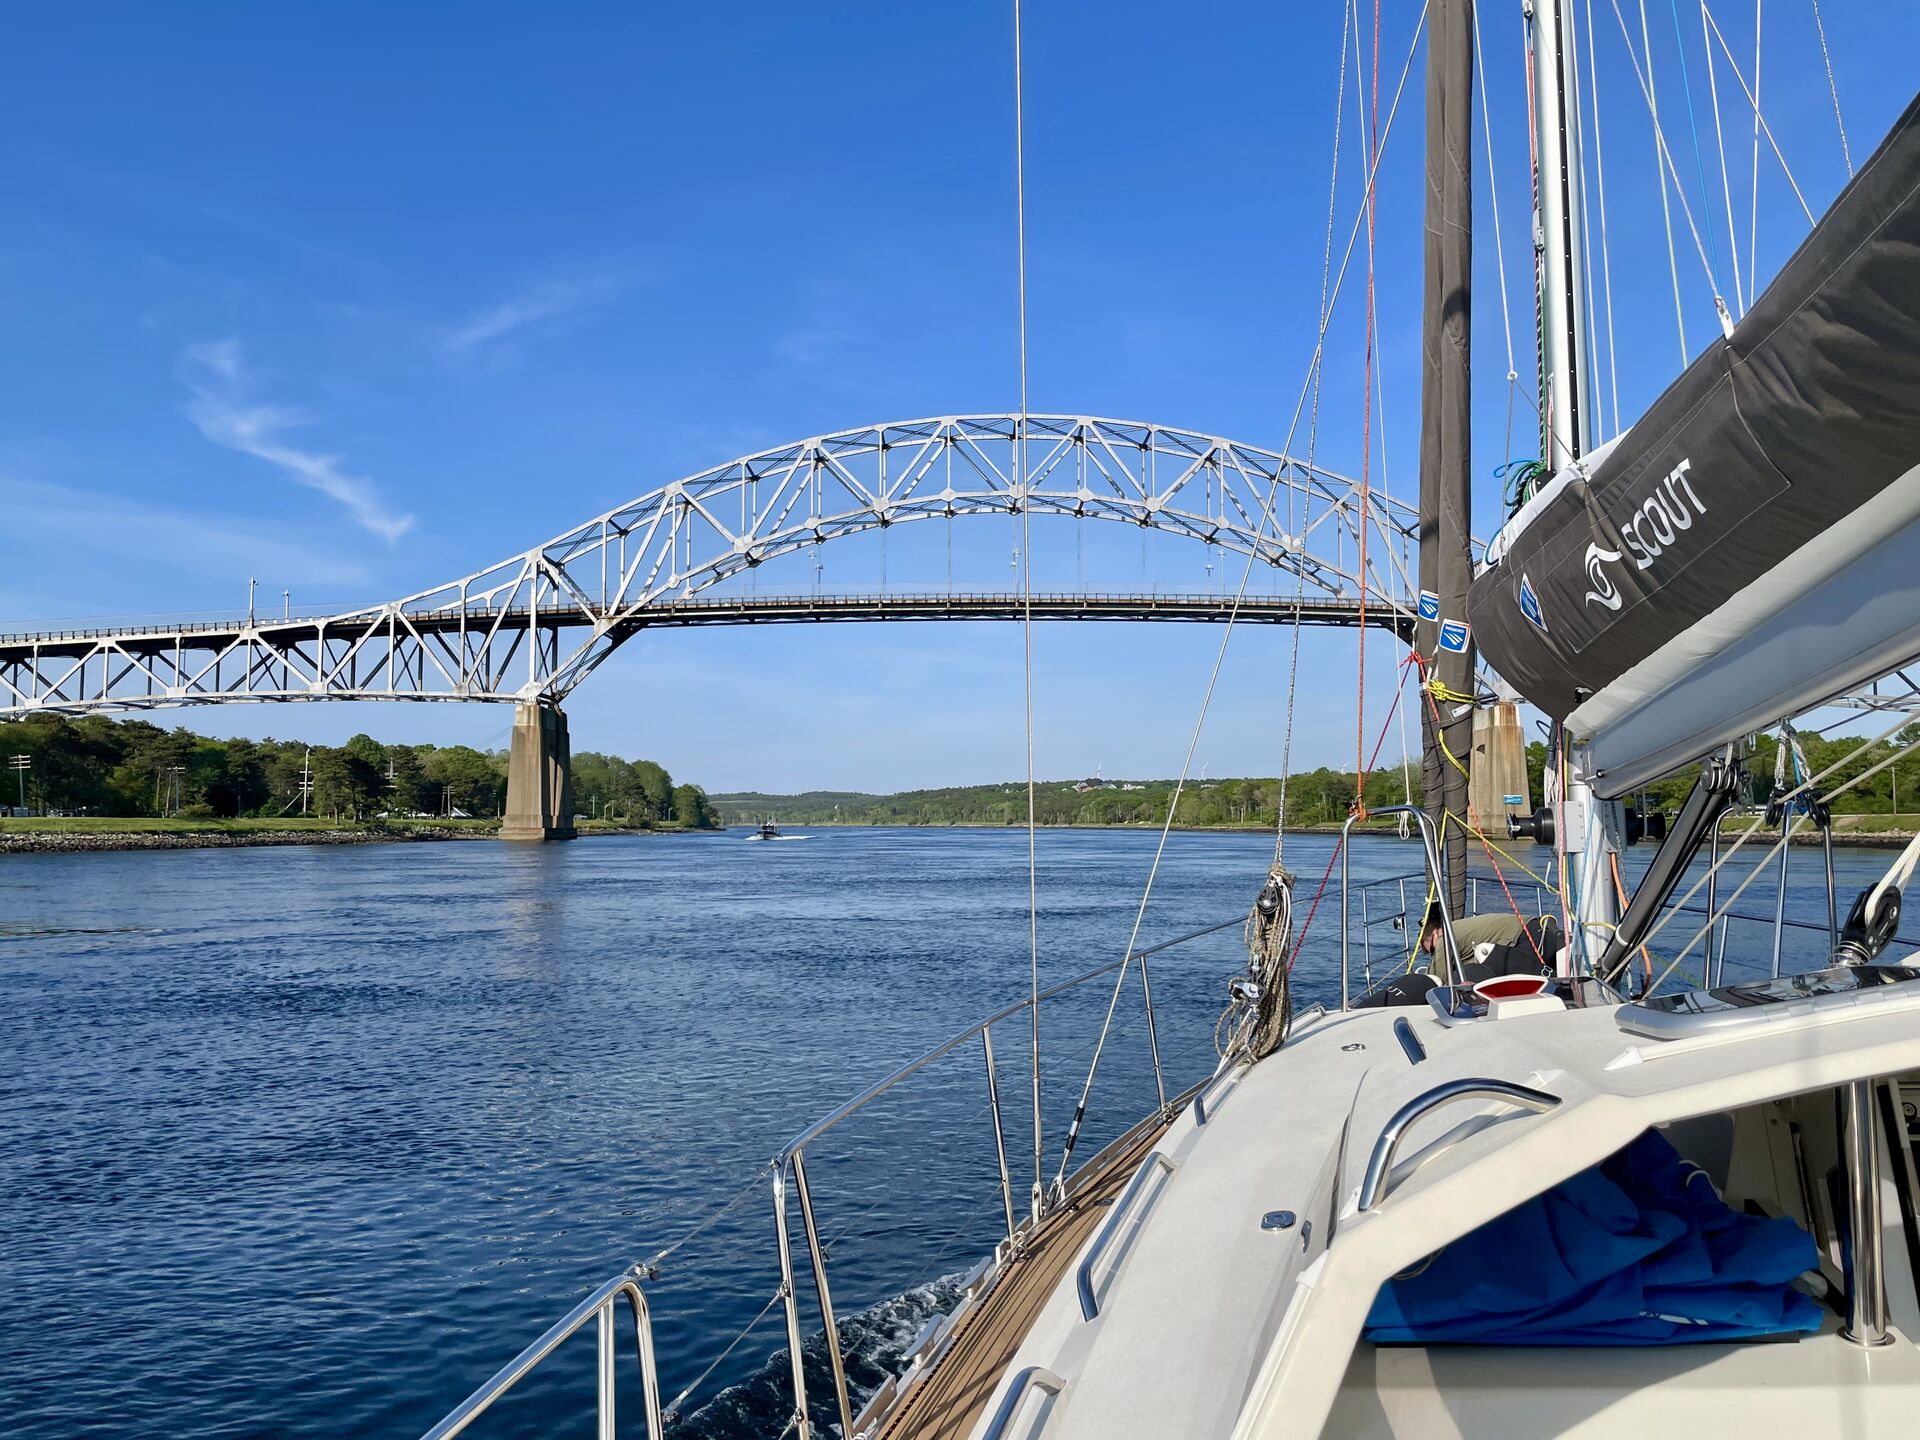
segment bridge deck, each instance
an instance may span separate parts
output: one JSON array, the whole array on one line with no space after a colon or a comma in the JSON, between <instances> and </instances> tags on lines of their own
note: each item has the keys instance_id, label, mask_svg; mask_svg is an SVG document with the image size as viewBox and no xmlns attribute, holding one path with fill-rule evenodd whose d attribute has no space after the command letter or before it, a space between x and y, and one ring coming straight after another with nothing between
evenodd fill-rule
<instances>
[{"instance_id":1,"label":"bridge deck","mask_svg":"<svg viewBox=\"0 0 1920 1440\"><path fill-rule=\"evenodd\" d=\"M663 602L631 612L615 623L619 634L658 627L893 620L1021 620L1027 603L1018 592L847 595L710 596ZM1044 620L1150 620L1222 623L1232 615L1241 623L1290 624L1297 614L1302 624L1351 627L1362 623L1359 602L1345 598L1248 595L1236 602L1232 595L1090 593L1036 593L1030 598L1033 617ZM267 639L324 632L329 638L347 639L388 626L387 614L372 611L313 617L233 617L184 623L111 624L97 628L50 629L0 635L0 655L77 655L105 641L130 650L171 647L176 641L203 646L252 632ZM530 623L557 628L581 627L600 617L581 607L534 612L525 607L497 609L474 607L410 612L406 619L418 633L443 635L461 632L525 629ZM1365 623L1405 634L1411 623L1406 609L1382 597L1368 599Z\"/></svg>"}]
</instances>

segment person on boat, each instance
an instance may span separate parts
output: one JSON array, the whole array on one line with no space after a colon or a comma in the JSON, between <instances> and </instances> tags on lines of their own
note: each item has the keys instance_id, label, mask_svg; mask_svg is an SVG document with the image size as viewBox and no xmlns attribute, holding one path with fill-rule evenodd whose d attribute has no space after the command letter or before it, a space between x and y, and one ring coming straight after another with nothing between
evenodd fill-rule
<instances>
[{"instance_id":1,"label":"person on boat","mask_svg":"<svg viewBox=\"0 0 1920 1440\"><path fill-rule=\"evenodd\" d=\"M1525 920L1512 912L1462 917L1451 926L1460 953L1463 982L1470 987L1488 979L1509 975L1551 973L1560 942L1558 918L1550 915ZM1441 935L1443 916L1436 901L1426 911L1416 949L1430 959L1427 970L1415 970L1386 982L1354 1004L1368 1007L1423 1004L1428 992L1446 981L1446 957Z\"/></svg>"}]
</instances>

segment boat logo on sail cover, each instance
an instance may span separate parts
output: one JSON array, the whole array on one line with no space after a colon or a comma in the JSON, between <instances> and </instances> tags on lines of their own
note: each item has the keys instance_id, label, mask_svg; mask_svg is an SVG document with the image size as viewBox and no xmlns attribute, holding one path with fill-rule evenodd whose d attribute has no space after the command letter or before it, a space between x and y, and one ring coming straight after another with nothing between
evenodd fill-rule
<instances>
[{"instance_id":1,"label":"boat logo on sail cover","mask_svg":"<svg viewBox=\"0 0 1920 1440\"><path fill-rule=\"evenodd\" d=\"M1523 571L1519 579L1518 594L1518 604L1525 618L1544 633L1549 631L1540 602L1528 576Z\"/></svg>"},{"instance_id":2,"label":"boat logo on sail cover","mask_svg":"<svg viewBox=\"0 0 1920 1440\"><path fill-rule=\"evenodd\" d=\"M1584 561L1592 587L1584 597L1589 604L1597 603L1610 610L1619 610L1623 602L1620 589L1603 567L1631 556L1635 569L1645 571L1676 542L1678 536L1692 529L1696 519L1708 512L1687 476L1692 462L1683 458L1652 490L1648 497L1618 525L1626 555L1590 542Z\"/></svg>"}]
</instances>

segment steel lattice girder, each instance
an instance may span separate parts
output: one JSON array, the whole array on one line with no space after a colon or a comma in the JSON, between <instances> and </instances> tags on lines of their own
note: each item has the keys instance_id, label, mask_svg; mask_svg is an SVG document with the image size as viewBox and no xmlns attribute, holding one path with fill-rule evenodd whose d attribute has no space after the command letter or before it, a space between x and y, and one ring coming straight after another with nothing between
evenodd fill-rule
<instances>
[{"instance_id":1,"label":"steel lattice girder","mask_svg":"<svg viewBox=\"0 0 1920 1440\"><path fill-rule=\"evenodd\" d=\"M459 579L388 603L321 617L0 637L0 715L260 700L333 699L561 700L634 631L654 622L693 623L692 597L770 559L882 526L963 515L1050 515L1131 523L1219 546L1296 577L1307 623L1356 623L1361 589L1352 561L1359 548L1361 497L1357 482L1272 451L1148 423L1065 416L992 415L927 419L864 427L778 447L672 482L532 549ZM1368 496L1367 522L1376 538L1365 593L1378 622L1396 627L1414 610L1407 561L1415 531L1415 507L1377 492ZM711 602L696 609L710 623L730 608L753 620L745 601Z\"/></svg>"}]
</instances>

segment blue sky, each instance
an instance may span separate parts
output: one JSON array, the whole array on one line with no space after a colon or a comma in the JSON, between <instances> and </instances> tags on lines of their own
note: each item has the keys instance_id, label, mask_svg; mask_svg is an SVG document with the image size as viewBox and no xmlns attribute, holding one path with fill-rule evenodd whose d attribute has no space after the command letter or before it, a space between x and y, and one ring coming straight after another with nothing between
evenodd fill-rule
<instances>
[{"instance_id":1,"label":"blue sky","mask_svg":"<svg viewBox=\"0 0 1920 1440\"><path fill-rule=\"evenodd\" d=\"M376 601L466 573L679 476L785 440L880 420L1015 407L1010 5L111 5L18 9L10 16L0 218L0 463L0 622L236 609L255 575L265 604ZM1280 446L1313 351L1343 5L1036 3L1026 24L1033 408L1140 417ZM1020 634L1014 626L938 625L664 633L630 644L570 701L576 746L651 756L712 788L891 787L1004 779L1022 770ZM1039 770L1048 775L1176 772L1219 637L1208 628L1045 626L1036 641ZM1617 364L1601 369L1628 423L1681 367L1650 125L1610 0L1594 5ZM1715 61L1730 195L1723 198L1698 8L1648 7L1662 120L1703 239L1733 305L1731 247L1747 269L1752 113L1723 54ZM1376 260L1381 404L1372 474L1411 496L1418 406L1421 68L1418 60L1381 164ZM1762 109L1815 214L1846 180L1809 6L1796 0L1763 10ZM1911 97L1920 19L1914 8L1832 0L1822 7L1853 158L1865 156ZM1532 383L1524 92L1517 5L1481 17L1517 370ZM235 707L175 713L205 732L502 743L510 714L492 707ZM1284 635L1236 635L1199 757L1215 774L1275 771L1287 689ZM1510 425L1491 193L1481 148L1476 333L1478 529L1494 527L1499 461L1535 453L1524 399ZM1234 582L1193 545L1035 531L1036 580L1206 589ZM1308 635L1295 763L1353 763L1353 641ZM1318 459L1360 469L1364 271L1354 270L1329 331ZM1763 140L1754 267L1763 286L1808 226ZM957 541L956 581L1001 589L1010 578L1008 534L978 521ZM1687 353L1712 335L1711 288L1675 210ZM1382 118L1407 55L1418 6L1388 0L1381 29ZM854 589L877 576L877 548L851 541L823 552L826 585ZM1350 70L1336 252L1354 221L1360 152ZM889 582L938 581L930 535L890 541ZM1713 12L1751 84L1754 12L1729 3ZM1384 641L1369 647L1369 731L1383 718L1394 658Z\"/></svg>"}]
</instances>

